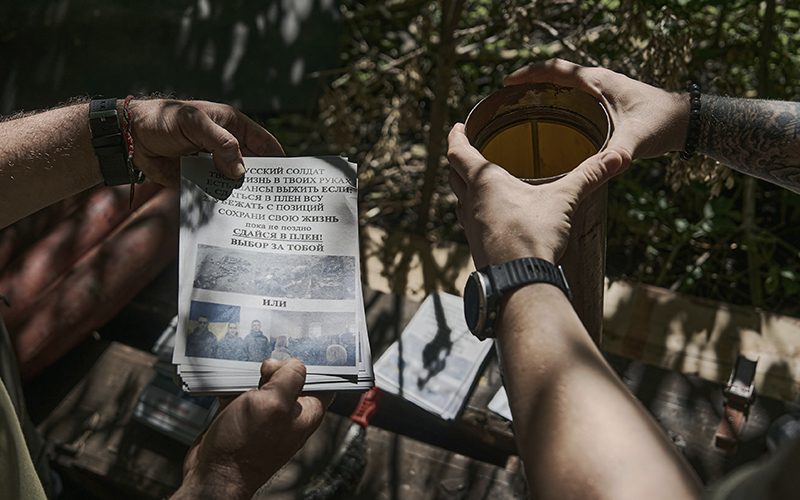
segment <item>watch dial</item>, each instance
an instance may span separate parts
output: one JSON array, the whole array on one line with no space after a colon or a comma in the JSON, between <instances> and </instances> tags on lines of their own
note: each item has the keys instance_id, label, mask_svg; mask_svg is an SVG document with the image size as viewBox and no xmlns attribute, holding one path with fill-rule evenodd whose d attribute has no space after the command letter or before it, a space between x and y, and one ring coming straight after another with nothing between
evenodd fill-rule
<instances>
[{"instance_id":1,"label":"watch dial","mask_svg":"<svg viewBox=\"0 0 800 500\"><path fill-rule=\"evenodd\" d=\"M472 331L475 329L479 321L480 306L479 308L480 300L479 293L477 284L471 276L466 283L464 294L464 307L465 317L468 328Z\"/></svg>"}]
</instances>

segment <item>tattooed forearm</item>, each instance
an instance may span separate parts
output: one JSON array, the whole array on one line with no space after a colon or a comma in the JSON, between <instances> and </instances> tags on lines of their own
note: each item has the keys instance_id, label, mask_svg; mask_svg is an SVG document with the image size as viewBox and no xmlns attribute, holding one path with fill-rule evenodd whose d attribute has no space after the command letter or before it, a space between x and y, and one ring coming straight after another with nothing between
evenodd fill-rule
<instances>
[{"instance_id":1,"label":"tattooed forearm","mask_svg":"<svg viewBox=\"0 0 800 500\"><path fill-rule=\"evenodd\" d=\"M701 127L698 151L740 171L782 186L800 194L800 103L793 102L727 98L703 95L701 105Z\"/></svg>"}]
</instances>

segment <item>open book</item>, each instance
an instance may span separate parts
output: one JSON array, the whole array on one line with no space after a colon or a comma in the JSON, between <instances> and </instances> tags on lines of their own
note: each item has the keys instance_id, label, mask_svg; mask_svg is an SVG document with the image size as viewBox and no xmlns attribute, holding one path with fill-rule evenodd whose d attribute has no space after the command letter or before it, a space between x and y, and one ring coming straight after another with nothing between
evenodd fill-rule
<instances>
[{"instance_id":1,"label":"open book","mask_svg":"<svg viewBox=\"0 0 800 500\"><path fill-rule=\"evenodd\" d=\"M182 157L178 325L173 358L185 390L191 393L219 393L244 391L258 386L262 360L299 358L307 367L306 390L367 389L373 385L372 362L367 333L360 276L357 216L357 166L339 157L245 158L246 176L235 182L218 173L210 156Z\"/></svg>"}]
</instances>

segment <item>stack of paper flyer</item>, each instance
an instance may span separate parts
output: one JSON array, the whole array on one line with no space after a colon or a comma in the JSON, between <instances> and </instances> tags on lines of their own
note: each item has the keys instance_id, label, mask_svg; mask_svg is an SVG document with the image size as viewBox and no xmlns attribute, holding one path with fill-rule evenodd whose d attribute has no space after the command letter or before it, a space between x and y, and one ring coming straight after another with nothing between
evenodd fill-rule
<instances>
[{"instance_id":1,"label":"stack of paper flyer","mask_svg":"<svg viewBox=\"0 0 800 500\"><path fill-rule=\"evenodd\" d=\"M232 393L258 387L261 363L268 358L302 360L308 372L304 391L367 389L374 384L360 278L357 214L357 166L339 157L245 158L245 179L235 182L219 174L210 157L199 156L182 158L178 326L173 359L186 391L195 394Z\"/></svg>"},{"instance_id":2,"label":"stack of paper flyer","mask_svg":"<svg viewBox=\"0 0 800 500\"><path fill-rule=\"evenodd\" d=\"M493 342L482 342L470 333L464 319L463 298L445 293L432 293L424 300L419 309L402 333L401 338L390 346L375 365L375 380L381 390L395 394L447 420L454 420L461 410L487 354L493 346Z\"/></svg>"}]
</instances>

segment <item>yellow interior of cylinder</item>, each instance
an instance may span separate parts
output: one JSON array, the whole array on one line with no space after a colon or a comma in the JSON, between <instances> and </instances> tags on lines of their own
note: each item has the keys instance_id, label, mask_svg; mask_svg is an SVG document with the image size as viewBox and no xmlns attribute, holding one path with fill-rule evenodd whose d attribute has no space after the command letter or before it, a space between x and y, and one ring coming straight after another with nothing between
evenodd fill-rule
<instances>
[{"instance_id":1,"label":"yellow interior of cylinder","mask_svg":"<svg viewBox=\"0 0 800 500\"><path fill-rule=\"evenodd\" d=\"M513 125L497 133L480 151L490 161L503 167L516 177L524 179L546 178L566 173L578 166L582 161L596 153L597 149L585 135L571 126L555 123L536 120L532 120Z\"/></svg>"}]
</instances>

